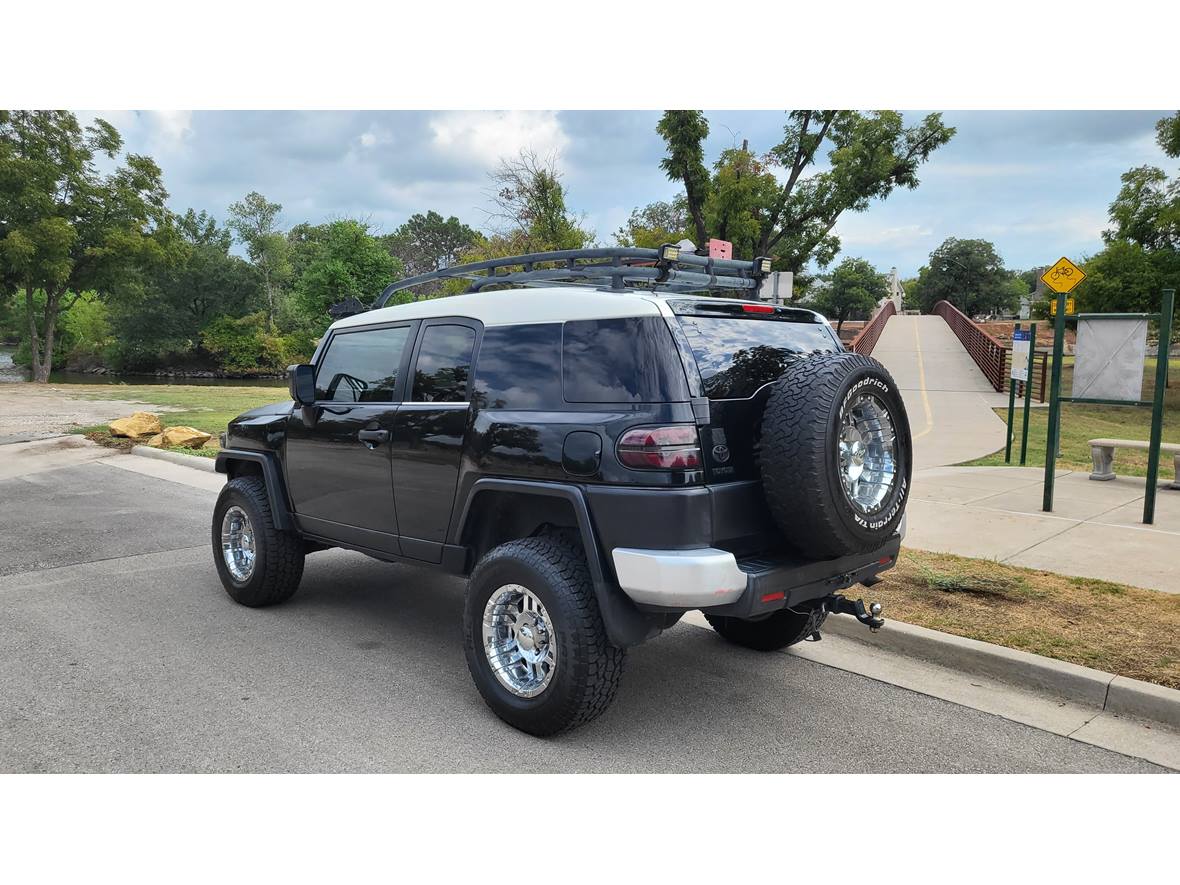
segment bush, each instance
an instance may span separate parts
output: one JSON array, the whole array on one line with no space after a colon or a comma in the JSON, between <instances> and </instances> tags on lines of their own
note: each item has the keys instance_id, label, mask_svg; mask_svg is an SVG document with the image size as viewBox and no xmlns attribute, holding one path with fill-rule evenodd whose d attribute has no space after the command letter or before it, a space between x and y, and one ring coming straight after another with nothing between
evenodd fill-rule
<instances>
[{"instance_id":1,"label":"bush","mask_svg":"<svg viewBox=\"0 0 1180 885\"><path fill-rule=\"evenodd\" d=\"M306 361L313 347L310 339L301 335L278 335L268 325L265 311L238 318L222 316L212 321L202 332L202 347L216 359L221 370L230 375L252 376L282 373L288 364Z\"/></svg>"}]
</instances>

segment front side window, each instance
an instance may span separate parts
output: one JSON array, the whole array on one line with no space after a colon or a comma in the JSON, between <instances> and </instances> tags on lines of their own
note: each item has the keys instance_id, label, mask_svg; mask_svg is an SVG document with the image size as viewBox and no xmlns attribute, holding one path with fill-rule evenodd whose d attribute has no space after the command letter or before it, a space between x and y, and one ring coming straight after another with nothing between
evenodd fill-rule
<instances>
[{"instance_id":1,"label":"front side window","mask_svg":"<svg viewBox=\"0 0 1180 885\"><path fill-rule=\"evenodd\" d=\"M467 389L476 334L471 327L457 325L432 325L424 330L415 368L412 400L418 402L467 402Z\"/></svg>"},{"instance_id":2,"label":"front side window","mask_svg":"<svg viewBox=\"0 0 1180 885\"><path fill-rule=\"evenodd\" d=\"M316 399L320 401L349 402L393 402L399 367L409 339L410 326L393 327L335 334L316 371Z\"/></svg>"}]
</instances>

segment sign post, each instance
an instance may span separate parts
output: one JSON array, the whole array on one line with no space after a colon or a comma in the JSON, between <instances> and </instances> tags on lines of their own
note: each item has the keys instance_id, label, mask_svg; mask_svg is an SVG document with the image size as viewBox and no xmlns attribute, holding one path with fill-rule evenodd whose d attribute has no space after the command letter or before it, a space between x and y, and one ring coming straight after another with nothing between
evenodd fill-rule
<instances>
[{"instance_id":1,"label":"sign post","mask_svg":"<svg viewBox=\"0 0 1180 885\"><path fill-rule=\"evenodd\" d=\"M1175 289L1164 289L1162 295L1161 313L1159 320L1159 336L1151 428L1149 442L1149 453L1145 494L1143 520L1145 524L1153 524L1163 419L1164 403L1169 365L1169 356L1175 293Z\"/></svg>"},{"instance_id":2,"label":"sign post","mask_svg":"<svg viewBox=\"0 0 1180 885\"><path fill-rule=\"evenodd\" d=\"M1056 460L1058 456L1060 423L1060 390L1064 343L1065 321L1067 306L1066 295L1084 279L1085 273L1067 258L1063 257L1041 275L1041 279L1049 289L1056 293L1050 309L1054 318L1054 340L1046 450L1043 504L1043 511L1052 512Z\"/></svg>"},{"instance_id":3,"label":"sign post","mask_svg":"<svg viewBox=\"0 0 1180 885\"><path fill-rule=\"evenodd\" d=\"M1036 323L1031 323L1029 330L1030 345L1026 375L1024 382L1024 403L1022 437L1020 455L1020 465L1025 467L1026 459L1029 425L1029 418L1031 405L1032 385L1031 378L1033 371L1033 365L1036 343Z\"/></svg>"},{"instance_id":4,"label":"sign post","mask_svg":"<svg viewBox=\"0 0 1180 885\"><path fill-rule=\"evenodd\" d=\"M1031 346L1030 330L1023 330L1021 324L1017 322L1012 339L1012 350L1011 357L1007 430L1006 439L1005 462L1010 464L1014 434L1014 409L1017 381L1021 382L1025 393L1024 416L1024 427L1027 432L1030 387L1029 382L1031 371ZM1023 445L1027 445L1027 438L1025 434ZM1024 450L1022 446L1022 462L1024 457Z\"/></svg>"}]
</instances>

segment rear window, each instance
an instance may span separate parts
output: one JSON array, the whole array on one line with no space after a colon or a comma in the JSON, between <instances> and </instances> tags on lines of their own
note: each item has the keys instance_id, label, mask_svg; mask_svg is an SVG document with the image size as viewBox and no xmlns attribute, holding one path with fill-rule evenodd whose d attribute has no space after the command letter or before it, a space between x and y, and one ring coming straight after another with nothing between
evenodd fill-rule
<instances>
[{"instance_id":1,"label":"rear window","mask_svg":"<svg viewBox=\"0 0 1180 885\"><path fill-rule=\"evenodd\" d=\"M560 409L563 404L560 373L562 330L560 322L528 325L494 326L485 329L477 362L475 385L475 397L481 408L517 410Z\"/></svg>"},{"instance_id":2,"label":"rear window","mask_svg":"<svg viewBox=\"0 0 1180 885\"><path fill-rule=\"evenodd\" d=\"M724 318L681 315L678 319L694 355L701 376L704 394L711 399L733 399L749 397L763 385L778 378L791 360L804 353L841 350L826 324L760 319Z\"/></svg>"},{"instance_id":3,"label":"rear window","mask_svg":"<svg viewBox=\"0 0 1180 885\"><path fill-rule=\"evenodd\" d=\"M684 371L670 331L663 318L655 316L565 322L563 327L562 372L564 399L571 403L624 403L685 401L690 398Z\"/></svg>"}]
</instances>

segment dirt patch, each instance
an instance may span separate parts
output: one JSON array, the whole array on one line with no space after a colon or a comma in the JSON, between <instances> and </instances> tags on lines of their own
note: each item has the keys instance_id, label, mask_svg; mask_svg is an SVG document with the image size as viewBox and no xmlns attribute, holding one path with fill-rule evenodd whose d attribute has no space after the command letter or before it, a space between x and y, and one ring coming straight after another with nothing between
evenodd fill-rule
<instances>
[{"instance_id":1,"label":"dirt patch","mask_svg":"<svg viewBox=\"0 0 1180 885\"><path fill-rule=\"evenodd\" d=\"M47 436L70 432L78 427L100 424L145 408L145 403L132 401L79 399L55 389L52 385L37 385L30 383L11 383L0 388L0 437L24 437ZM147 409L156 412L174 411L165 406L148 405Z\"/></svg>"},{"instance_id":2,"label":"dirt patch","mask_svg":"<svg viewBox=\"0 0 1180 885\"><path fill-rule=\"evenodd\" d=\"M1069 577L1050 572L1019 568L990 561L906 549L899 559L897 567L885 573L883 582L864 592L865 598L882 602L888 618L1051 657L1180 689L1180 595L1135 588L1103 580Z\"/></svg>"}]
</instances>

